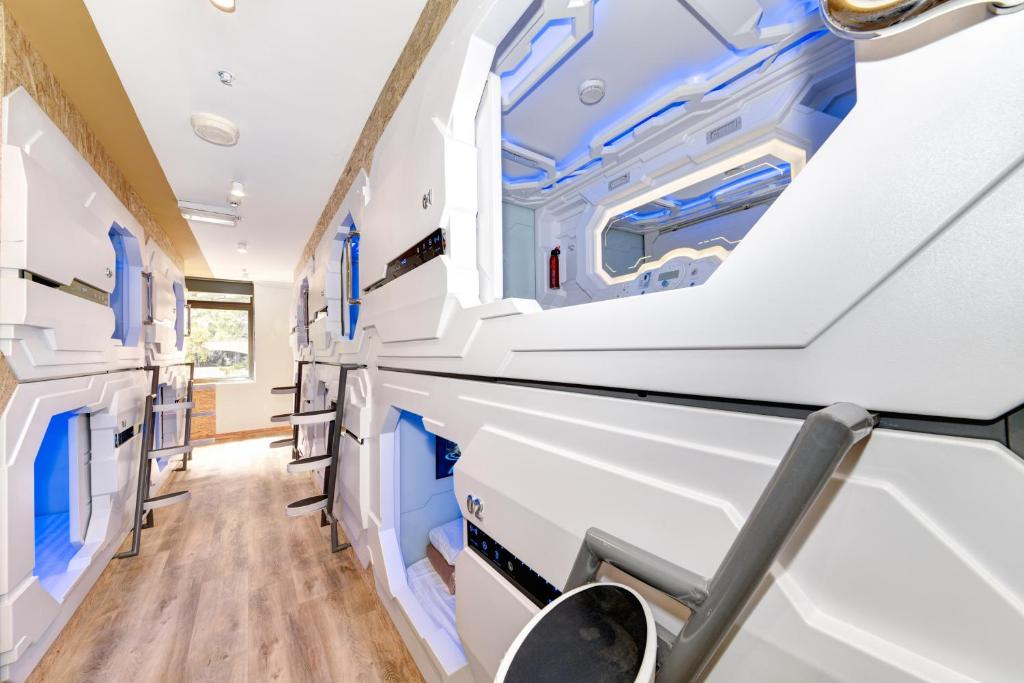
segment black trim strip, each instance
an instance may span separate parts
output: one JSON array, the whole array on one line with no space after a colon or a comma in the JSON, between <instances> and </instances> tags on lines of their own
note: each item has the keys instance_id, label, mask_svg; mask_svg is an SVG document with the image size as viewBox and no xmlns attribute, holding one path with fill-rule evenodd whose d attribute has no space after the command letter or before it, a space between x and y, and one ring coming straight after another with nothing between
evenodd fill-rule
<instances>
[{"instance_id":1,"label":"black trim strip","mask_svg":"<svg viewBox=\"0 0 1024 683\"><path fill-rule=\"evenodd\" d=\"M488 383L599 396L622 399L796 419L803 420L811 413L824 407L795 404L679 394L588 385L560 383L551 381L519 379L451 373L383 366L377 366L380 371L420 375L467 381ZM994 420L979 420L884 412L877 413L879 420L878 428L900 431L996 441L1024 457L1024 426L1020 430L1019 438L1013 439L1012 421L1019 412L1024 418L1024 406Z\"/></svg>"}]
</instances>

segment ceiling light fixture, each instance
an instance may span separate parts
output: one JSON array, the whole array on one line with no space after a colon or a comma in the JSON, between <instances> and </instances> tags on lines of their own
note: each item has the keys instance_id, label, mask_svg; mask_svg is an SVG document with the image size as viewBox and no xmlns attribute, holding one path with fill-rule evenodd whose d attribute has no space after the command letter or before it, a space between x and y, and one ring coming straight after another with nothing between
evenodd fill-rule
<instances>
[{"instance_id":1,"label":"ceiling light fixture","mask_svg":"<svg viewBox=\"0 0 1024 683\"><path fill-rule=\"evenodd\" d=\"M232 181L229 193L231 197L238 198L244 198L246 195L244 190L244 186L241 182L237 181Z\"/></svg>"},{"instance_id":2,"label":"ceiling light fixture","mask_svg":"<svg viewBox=\"0 0 1024 683\"><path fill-rule=\"evenodd\" d=\"M234 227L242 219L233 208L202 204L193 202L179 201L179 207L182 217L189 221Z\"/></svg>"},{"instance_id":3,"label":"ceiling light fixture","mask_svg":"<svg viewBox=\"0 0 1024 683\"><path fill-rule=\"evenodd\" d=\"M234 227L237 225L237 219L216 217L207 215L182 212L182 217L187 221Z\"/></svg>"},{"instance_id":4,"label":"ceiling light fixture","mask_svg":"<svg viewBox=\"0 0 1024 683\"><path fill-rule=\"evenodd\" d=\"M236 4L235 0L210 0L211 4L218 9L227 13L233 13L236 8Z\"/></svg>"},{"instance_id":5,"label":"ceiling light fixture","mask_svg":"<svg viewBox=\"0 0 1024 683\"><path fill-rule=\"evenodd\" d=\"M580 100L584 105L591 106L600 102L605 97L605 82L600 79L588 79L581 83L579 87L579 96Z\"/></svg>"},{"instance_id":6,"label":"ceiling light fixture","mask_svg":"<svg viewBox=\"0 0 1024 683\"><path fill-rule=\"evenodd\" d=\"M243 241L239 241L237 245L237 249L238 253L242 254L246 254L248 250L247 246L247 242Z\"/></svg>"},{"instance_id":7,"label":"ceiling light fixture","mask_svg":"<svg viewBox=\"0 0 1024 683\"><path fill-rule=\"evenodd\" d=\"M221 69L216 72L221 83L227 86L233 86L234 75L230 71Z\"/></svg>"},{"instance_id":8,"label":"ceiling light fixture","mask_svg":"<svg viewBox=\"0 0 1024 683\"><path fill-rule=\"evenodd\" d=\"M236 124L224 117L215 114L205 113L196 113L191 116L191 125L196 135L205 141L221 146L234 146L239 140L240 132Z\"/></svg>"}]
</instances>

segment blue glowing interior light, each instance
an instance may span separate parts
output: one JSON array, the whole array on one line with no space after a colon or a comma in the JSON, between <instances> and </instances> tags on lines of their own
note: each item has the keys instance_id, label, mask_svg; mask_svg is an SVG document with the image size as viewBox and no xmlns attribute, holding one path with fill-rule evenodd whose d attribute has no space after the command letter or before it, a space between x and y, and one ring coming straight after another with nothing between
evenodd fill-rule
<instances>
[{"instance_id":1,"label":"blue glowing interior light","mask_svg":"<svg viewBox=\"0 0 1024 683\"><path fill-rule=\"evenodd\" d=\"M500 73L503 89L512 89L520 83L565 41L571 38L573 30L573 21L569 17L548 21L530 41L531 45L528 54L516 65L507 71Z\"/></svg>"},{"instance_id":2,"label":"blue glowing interior light","mask_svg":"<svg viewBox=\"0 0 1024 683\"><path fill-rule=\"evenodd\" d=\"M559 178L554 184L558 185L573 179L598 166L603 163L603 157L597 157L584 164L567 174Z\"/></svg>"},{"instance_id":3,"label":"blue glowing interior light","mask_svg":"<svg viewBox=\"0 0 1024 683\"><path fill-rule=\"evenodd\" d=\"M651 220L664 217L671 214L671 210L667 208L662 208L660 209L645 212L635 211L630 211L623 214L622 217L632 222L639 222Z\"/></svg>"},{"instance_id":4,"label":"blue glowing interior light","mask_svg":"<svg viewBox=\"0 0 1024 683\"><path fill-rule=\"evenodd\" d=\"M758 23L759 28L763 28L796 22L819 11L819 0L798 0L794 2L786 2L777 4L763 11Z\"/></svg>"},{"instance_id":5,"label":"blue glowing interior light","mask_svg":"<svg viewBox=\"0 0 1024 683\"><path fill-rule=\"evenodd\" d=\"M107 233L115 252L115 287L110 297L109 304L114 313L115 327L112 338L120 340L123 346L129 347L138 345L142 322L142 257L138 240L131 232L114 222Z\"/></svg>"},{"instance_id":6,"label":"blue glowing interior light","mask_svg":"<svg viewBox=\"0 0 1024 683\"><path fill-rule=\"evenodd\" d=\"M72 463L72 455L69 448L69 424L78 412L73 410L55 415L50 419L34 461L34 510L35 560L33 572L46 587L46 579L66 572L69 564L82 544L71 542L70 527L70 474Z\"/></svg>"},{"instance_id":7,"label":"blue glowing interior light","mask_svg":"<svg viewBox=\"0 0 1024 683\"><path fill-rule=\"evenodd\" d=\"M784 48L777 53L776 59L804 45L817 40L830 32L826 29L820 30L808 33ZM736 82L757 71L764 65L767 60L763 60L722 83L709 91L709 94L723 90Z\"/></svg>"},{"instance_id":8,"label":"blue glowing interior light","mask_svg":"<svg viewBox=\"0 0 1024 683\"><path fill-rule=\"evenodd\" d=\"M650 203L619 215L612 221L624 220L634 224L654 223L643 228L656 227L685 217L696 218L727 206L735 205L738 201L747 199L767 189L787 184L791 178L791 166L787 163L781 163L776 166L760 167L739 177L724 183L696 197L683 199L677 198L670 195L664 197L659 201L672 203L673 209L666 207L646 210Z\"/></svg>"},{"instance_id":9,"label":"blue glowing interior light","mask_svg":"<svg viewBox=\"0 0 1024 683\"><path fill-rule=\"evenodd\" d=\"M350 299L360 299L359 262L359 244L360 238L358 234L354 234L350 236L350 251L351 273L352 281L351 285L353 290L350 295ZM354 339L360 308L359 304L349 304L349 314L350 324L348 332L348 337L350 340ZM354 233L357 231L356 227L353 223L350 227L350 232Z\"/></svg>"},{"instance_id":10,"label":"blue glowing interior light","mask_svg":"<svg viewBox=\"0 0 1024 683\"><path fill-rule=\"evenodd\" d=\"M666 113L685 105L687 101L673 102L650 115L603 143L604 148L611 147L624 138L630 135L636 130L647 123L662 116Z\"/></svg>"}]
</instances>

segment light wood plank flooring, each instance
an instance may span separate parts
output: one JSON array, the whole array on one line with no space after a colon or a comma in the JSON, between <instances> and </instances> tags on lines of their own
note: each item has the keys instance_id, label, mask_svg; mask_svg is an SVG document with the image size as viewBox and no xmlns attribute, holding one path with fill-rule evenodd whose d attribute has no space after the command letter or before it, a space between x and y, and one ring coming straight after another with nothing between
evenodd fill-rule
<instances>
[{"instance_id":1,"label":"light wood plank flooring","mask_svg":"<svg viewBox=\"0 0 1024 683\"><path fill-rule=\"evenodd\" d=\"M318 681L421 681L421 676L377 596L370 573L362 569L351 550L331 555L326 528L319 528L319 517L285 518L283 508L288 502L317 493L308 475L287 475L285 449L268 449L269 438L209 446L196 451L188 472L173 474L165 492L187 488L194 494L189 503L155 511L156 527L144 531L140 557L112 561L34 673L30 683L98 681Z\"/></svg>"}]
</instances>

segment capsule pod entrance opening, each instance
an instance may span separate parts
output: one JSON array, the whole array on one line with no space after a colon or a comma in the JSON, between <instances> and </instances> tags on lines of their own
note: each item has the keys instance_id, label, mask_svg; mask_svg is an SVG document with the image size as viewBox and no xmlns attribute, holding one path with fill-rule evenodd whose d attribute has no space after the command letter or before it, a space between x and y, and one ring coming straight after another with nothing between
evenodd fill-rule
<instances>
[{"instance_id":1,"label":"capsule pod entrance opening","mask_svg":"<svg viewBox=\"0 0 1024 683\"><path fill-rule=\"evenodd\" d=\"M461 509L454 492L454 467L461 453L458 445L429 431L423 417L413 412L391 406L385 420L380 442L381 474L381 506L388 509L380 533L380 545L384 558L383 567L375 567L375 571L382 572L401 613L424 646L431 665L448 675L468 675L467 662L456 626L457 582L456 563L464 548L464 527Z\"/></svg>"},{"instance_id":2,"label":"capsule pod entrance opening","mask_svg":"<svg viewBox=\"0 0 1024 683\"><path fill-rule=\"evenodd\" d=\"M35 558L33 573L55 599L61 600L82 569L72 570L71 565L86 536L91 512L91 485L89 473L89 417L72 410L51 417L34 462Z\"/></svg>"},{"instance_id":3,"label":"capsule pod entrance opening","mask_svg":"<svg viewBox=\"0 0 1024 683\"><path fill-rule=\"evenodd\" d=\"M6 570L0 577L0 623L6 624L0 662L3 676L17 680L33 668L111 558L132 523L130 512L135 500L136 476L141 449L147 379L143 371L125 371L20 384L0 417L0 434L4 456L0 466L0 497L5 507L0 542Z\"/></svg>"}]
</instances>

